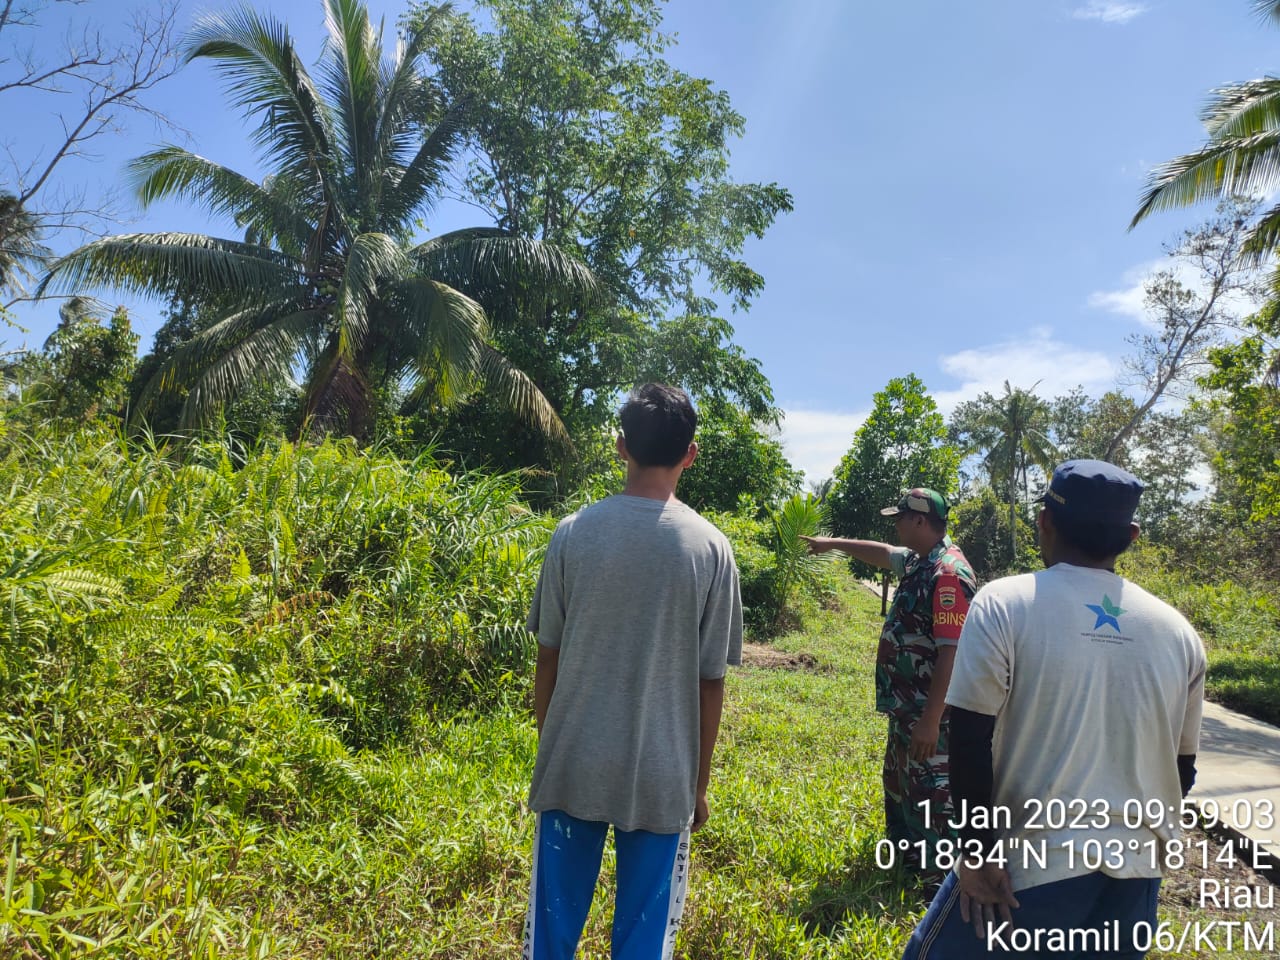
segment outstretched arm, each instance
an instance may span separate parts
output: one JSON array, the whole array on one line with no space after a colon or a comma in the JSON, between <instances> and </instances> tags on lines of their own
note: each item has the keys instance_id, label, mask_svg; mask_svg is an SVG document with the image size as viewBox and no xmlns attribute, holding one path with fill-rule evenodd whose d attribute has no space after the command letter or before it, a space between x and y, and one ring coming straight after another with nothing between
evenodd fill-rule
<instances>
[{"instance_id":1,"label":"outstretched arm","mask_svg":"<svg viewBox=\"0 0 1280 960\"><path fill-rule=\"evenodd\" d=\"M891 568L890 552L892 546L883 542L864 540L824 537L800 536L809 546L811 553L820 554L837 550L874 566L887 569Z\"/></svg>"}]
</instances>

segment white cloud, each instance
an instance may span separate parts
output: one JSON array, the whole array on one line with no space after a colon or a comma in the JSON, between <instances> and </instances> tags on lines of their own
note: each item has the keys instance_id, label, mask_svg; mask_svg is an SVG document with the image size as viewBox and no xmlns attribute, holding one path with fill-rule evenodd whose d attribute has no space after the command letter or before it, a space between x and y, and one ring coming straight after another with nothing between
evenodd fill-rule
<instances>
[{"instance_id":1,"label":"white cloud","mask_svg":"<svg viewBox=\"0 0 1280 960\"><path fill-rule=\"evenodd\" d=\"M945 355L938 360L942 370L960 381L960 387L932 393L943 415L949 415L959 403L973 399L985 391L1000 396L1005 380L1014 388L1030 389L1034 386L1036 395L1046 399L1065 394L1078 385L1088 393L1100 393L1113 386L1118 370L1117 364L1105 353L1055 340L1048 328L1033 328L1022 338L987 345Z\"/></svg>"},{"instance_id":2,"label":"white cloud","mask_svg":"<svg viewBox=\"0 0 1280 960\"><path fill-rule=\"evenodd\" d=\"M1086 302L1089 307L1127 316L1145 326L1155 328L1162 327L1159 318L1149 314L1145 307L1145 284L1152 275L1160 271L1172 272L1175 278L1182 286L1203 296L1208 292L1204 279L1192 265L1177 258L1165 258L1144 262L1126 270L1122 276L1120 289L1090 293ZM1257 309L1258 304L1242 293L1234 292L1223 297L1220 302L1228 313L1238 318L1243 318Z\"/></svg>"},{"instance_id":3,"label":"white cloud","mask_svg":"<svg viewBox=\"0 0 1280 960\"><path fill-rule=\"evenodd\" d=\"M1109 355L1056 340L1048 328L1032 328L1021 338L981 346L940 356L937 362L942 371L959 381L959 387L930 391L943 416L949 416L960 402L975 399L985 391L1000 396L1006 379L1014 388L1034 389L1037 395L1046 399L1065 394L1078 385L1094 396L1114 386L1119 367ZM853 436L870 411L855 413L788 408L780 433L784 449L793 466L805 471L806 480L813 482L830 476L852 444Z\"/></svg>"},{"instance_id":4,"label":"white cloud","mask_svg":"<svg viewBox=\"0 0 1280 960\"><path fill-rule=\"evenodd\" d=\"M1149 8L1142 4L1112 0L1091 0L1083 6L1074 9L1071 14L1073 18L1083 20L1095 20L1107 23L1124 24L1146 12Z\"/></svg>"},{"instance_id":5,"label":"white cloud","mask_svg":"<svg viewBox=\"0 0 1280 960\"><path fill-rule=\"evenodd\" d=\"M781 431L781 440L785 453L793 466L805 472L806 481L817 482L832 475L840 460L852 445L854 434L870 412L852 413L791 408L786 410Z\"/></svg>"},{"instance_id":6,"label":"white cloud","mask_svg":"<svg viewBox=\"0 0 1280 960\"><path fill-rule=\"evenodd\" d=\"M1123 315L1144 323L1148 322L1144 306L1145 298L1144 285L1151 274L1174 265L1170 258L1146 262L1130 268L1124 272L1121 281L1124 286L1120 289L1108 291L1095 291L1088 296L1087 303L1089 307Z\"/></svg>"}]
</instances>

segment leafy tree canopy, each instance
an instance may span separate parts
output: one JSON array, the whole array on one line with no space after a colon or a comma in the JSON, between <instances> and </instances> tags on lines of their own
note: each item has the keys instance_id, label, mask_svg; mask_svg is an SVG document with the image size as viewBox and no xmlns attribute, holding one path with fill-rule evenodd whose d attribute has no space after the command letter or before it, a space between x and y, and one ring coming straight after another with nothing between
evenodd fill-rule
<instances>
[{"instance_id":1,"label":"leafy tree canopy","mask_svg":"<svg viewBox=\"0 0 1280 960\"><path fill-rule=\"evenodd\" d=\"M120 415L124 411L128 384L135 365L138 336L133 333L127 311L123 307L117 308L104 325L97 305L85 298L73 297L63 303L59 311L60 321L39 352L25 355L10 375L18 384L24 399L36 402L43 414L57 420L86 421L100 414Z\"/></svg>"},{"instance_id":2,"label":"leafy tree canopy","mask_svg":"<svg viewBox=\"0 0 1280 960\"><path fill-rule=\"evenodd\" d=\"M746 502L750 504L749 513L760 514L798 491L801 477L790 465L779 441L765 432L744 410L725 401L708 400L700 404L696 440L699 446L699 459L681 476L679 492L681 499L700 511L733 512Z\"/></svg>"},{"instance_id":3,"label":"leafy tree canopy","mask_svg":"<svg viewBox=\"0 0 1280 960\"><path fill-rule=\"evenodd\" d=\"M747 239L762 236L778 214L791 209L791 195L777 184L737 183L730 179L728 145L745 124L724 92L671 66L663 57L671 41L659 31L661 0L479 0L477 19L453 19L432 47L443 89L452 101L469 104L470 151L464 185L465 198L484 209L500 229L576 251L617 298L606 306L578 311L561 302L543 301L534 322L525 322L518 295L502 305L480 298L493 315L496 343L540 385L577 439L600 432L615 414L618 393L647 378L681 384L697 397L729 398L758 420L776 419L771 390L757 363L732 344L732 326L719 315L721 298L734 309L746 309L764 282L742 256ZM490 460L510 467L537 462L543 454L510 428L490 444ZM473 430L477 421L500 427L500 418L476 408L460 419L458 427ZM435 7L421 4L409 17L415 24L435 15Z\"/></svg>"},{"instance_id":4,"label":"leafy tree canopy","mask_svg":"<svg viewBox=\"0 0 1280 960\"><path fill-rule=\"evenodd\" d=\"M1213 370L1201 382L1213 392L1211 406L1219 415L1220 442L1214 461L1219 500L1233 505L1239 514L1255 522L1280 520L1280 300L1274 300L1252 320L1253 333L1236 344L1220 347L1210 353Z\"/></svg>"},{"instance_id":5,"label":"leafy tree canopy","mask_svg":"<svg viewBox=\"0 0 1280 960\"><path fill-rule=\"evenodd\" d=\"M386 396L426 404L452 402L480 384L544 433L564 437L562 421L533 382L489 343L487 315L472 294L484 290L494 301L511 286L566 302L582 301L597 285L589 270L548 244L493 228L462 230L416 244L411 238L442 191L461 132L461 115L424 70L427 50L450 16L439 10L410 29L393 58L385 56L383 38L358 0L325 0L328 37L313 77L284 24L245 7L200 19L185 42L185 59L209 59L223 76L230 100L254 126L250 135L272 173L262 184L177 146L163 147L133 162L133 174L142 202L184 198L233 219L246 235L242 241L179 233L128 235L95 241L56 262L42 288L111 286L170 298L188 292L221 308L217 321L175 351L149 385L142 402L167 388L186 386L186 421L199 421L256 385L303 371L304 419L323 427L367 438Z\"/></svg>"},{"instance_id":6,"label":"leafy tree canopy","mask_svg":"<svg viewBox=\"0 0 1280 960\"><path fill-rule=\"evenodd\" d=\"M958 449L948 441L945 422L921 379L911 374L890 380L884 389L875 394L873 411L855 433L853 445L837 467L826 501L832 529L840 536L877 539L884 538L885 521L878 511L897 500L904 489L919 486L930 487L951 498L957 489L960 455Z\"/></svg>"}]
</instances>

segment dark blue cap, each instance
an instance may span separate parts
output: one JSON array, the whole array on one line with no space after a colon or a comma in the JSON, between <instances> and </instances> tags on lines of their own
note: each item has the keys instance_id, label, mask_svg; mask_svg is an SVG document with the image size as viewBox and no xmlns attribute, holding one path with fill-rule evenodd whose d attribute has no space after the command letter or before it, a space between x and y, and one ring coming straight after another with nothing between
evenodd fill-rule
<instances>
[{"instance_id":1,"label":"dark blue cap","mask_svg":"<svg viewBox=\"0 0 1280 960\"><path fill-rule=\"evenodd\" d=\"M1048 490L1040 499L1055 515L1078 522L1095 522L1107 524L1127 525L1132 522L1144 485L1134 475L1108 462L1089 459L1078 459L1064 462L1055 469Z\"/></svg>"}]
</instances>

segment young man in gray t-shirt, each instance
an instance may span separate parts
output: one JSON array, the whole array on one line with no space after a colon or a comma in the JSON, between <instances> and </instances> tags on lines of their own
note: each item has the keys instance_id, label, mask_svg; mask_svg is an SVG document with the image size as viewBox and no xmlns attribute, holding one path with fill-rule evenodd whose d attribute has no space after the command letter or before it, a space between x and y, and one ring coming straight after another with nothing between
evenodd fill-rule
<instances>
[{"instance_id":1,"label":"young man in gray t-shirt","mask_svg":"<svg viewBox=\"0 0 1280 960\"><path fill-rule=\"evenodd\" d=\"M617 888L612 939L615 960L663 960L671 956L687 889L689 837L709 816L706 792L721 713L726 664L740 664L742 624L738 577L730 545L722 533L674 497L679 476L696 459L696 415L685 392L650 383L634 391L623 407L617 449L628 465L625 490L562 520L548 548L527 625L539 637L534 706L540 736L529 805L537 813L531 891L523 954L529 960L572 960L594 892L606 834L611 824L615 831Z\"/></svg>"}]
</instances>

